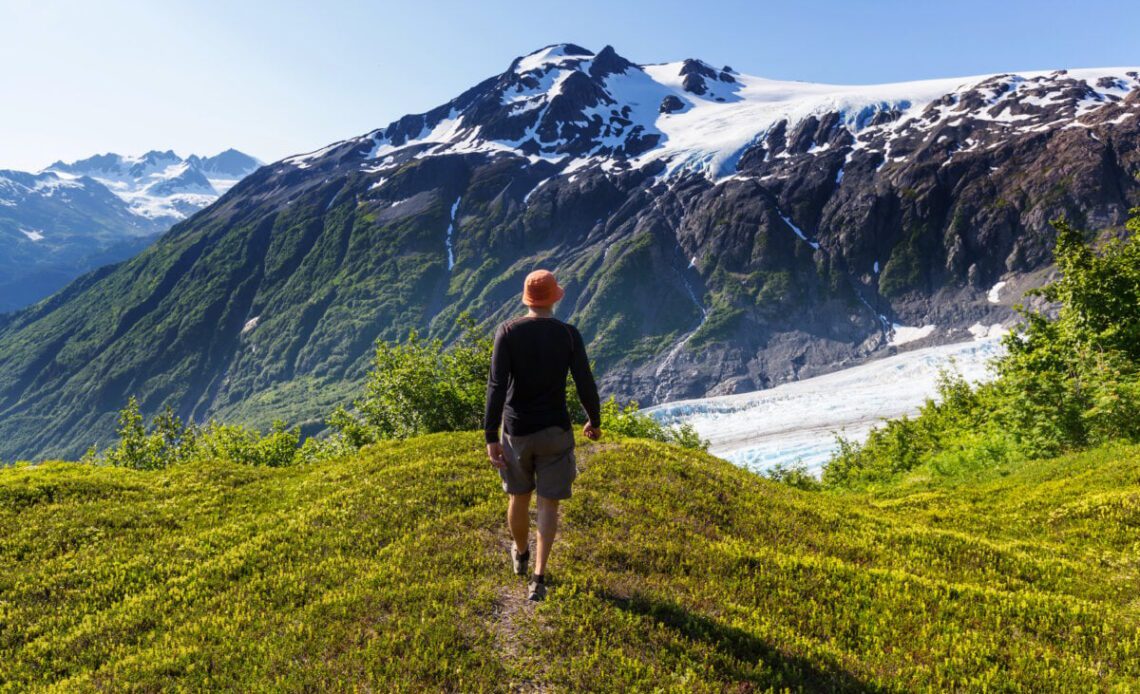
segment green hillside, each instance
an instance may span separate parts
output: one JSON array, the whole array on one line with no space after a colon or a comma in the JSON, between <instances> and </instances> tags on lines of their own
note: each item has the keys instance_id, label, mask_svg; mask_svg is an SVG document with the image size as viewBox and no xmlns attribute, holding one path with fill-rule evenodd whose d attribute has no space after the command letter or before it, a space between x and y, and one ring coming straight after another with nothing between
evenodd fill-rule
<instances>
[{"instance_id":1,"label":"green hillside","mask_svg":"<svg viewBox=\"0 0 1140 694\"><path fill-rule=\"evenodd\" d=\"M1140 687L1140 447L1116 447L949 480L913 477L880 492L805 492L771 482L707 455L633 439L583 446L576 497L565 506L563 539L555 551L550 596L537 607L523 600L524 584L508 572L502 496L476 433L435 435L374 446L349 459L275 469L195 462L149 472L65 462L0 470L0 691L171 690L616 690L751 691L755 689L1121 691Z\"/></svg>"}]
</instances>

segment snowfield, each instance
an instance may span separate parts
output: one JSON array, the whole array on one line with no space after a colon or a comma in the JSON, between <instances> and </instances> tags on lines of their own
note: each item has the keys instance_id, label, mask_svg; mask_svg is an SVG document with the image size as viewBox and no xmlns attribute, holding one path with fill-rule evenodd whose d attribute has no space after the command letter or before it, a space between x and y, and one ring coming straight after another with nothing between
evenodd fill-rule
<instances>
[{"instance_id":1,"label":"snowfield","mask_svg":"<svg viewBox=\"0 0 1140 694\"><path fill-rule=\"evenodd\" d=\"M951 368L973 383L989 379L988 362L1001 352L1000 335L1004 331L989 329L976 341L917 349L825 375L754 392L668 403L644 410L664 424L690 423L711 443L710 452L743 467L760 472L779 464L803 463L816 474L836 449L836 433L850 440L862 441L880 420L916 413L925 400L935 395L940 370Z\"/></svg>"}]
</instances>

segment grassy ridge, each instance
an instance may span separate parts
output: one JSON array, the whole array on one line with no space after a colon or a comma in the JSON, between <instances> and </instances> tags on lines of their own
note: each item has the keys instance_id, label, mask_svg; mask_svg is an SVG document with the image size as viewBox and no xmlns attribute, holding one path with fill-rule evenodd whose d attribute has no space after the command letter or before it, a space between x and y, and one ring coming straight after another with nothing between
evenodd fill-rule
<instances>
[{"instance_id":1,"label":"grassy ridge","mask_svg":"<svg viewBox=\"0 0 1140 694\"><path fill-rule=\"evenodd\" d=\"M535 608L521 600L524 587L507 569L502 493L482 455L478 433L436 435L374 446L349 459L278 469L199 463L150 472L62 463L0 470L0 691L126 689L354 689L456 690L665 688L690 691L758 688L1084 690L1140 687L1140 540L1140 448L1110 448L1043 463L1003 468L964 480L911 479L885 492L811 494L769 482L709 456L637 440L583 446L576 497L566 506L549 601Z\"/></svg>"}]
</instances>

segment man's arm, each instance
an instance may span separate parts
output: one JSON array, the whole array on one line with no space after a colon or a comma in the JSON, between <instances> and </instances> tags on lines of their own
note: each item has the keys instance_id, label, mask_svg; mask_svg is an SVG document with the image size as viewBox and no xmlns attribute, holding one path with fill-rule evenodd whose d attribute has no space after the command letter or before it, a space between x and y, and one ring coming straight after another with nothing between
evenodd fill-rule
<instances>
[{"instance_id":1,"label":"man's arm","mask_svg":"<svg viewBox=\"0 0 1140 694\"><path fill-rule=\"evenodd\" d=\"M595 381L591 371L582 336L577 329L571 326L574 343L574 352L571 359L571 371L579 399L588 417L588 426L601 429L600 399Z\"/></svg>"},{"instance_id":2,"label":"man's arm","mask_svg":"<svg viewBox=\"0 0 1140 694\"><path fill-rule=\"evenodd\" d=\"M489 444L499 443L499 433L507 391L510 372L510 354L505 342L506 331L501 326L496 333L492 351L491 366L486 393L486 406L484 420L485 441Z\"/></svg>"}]
</instances>

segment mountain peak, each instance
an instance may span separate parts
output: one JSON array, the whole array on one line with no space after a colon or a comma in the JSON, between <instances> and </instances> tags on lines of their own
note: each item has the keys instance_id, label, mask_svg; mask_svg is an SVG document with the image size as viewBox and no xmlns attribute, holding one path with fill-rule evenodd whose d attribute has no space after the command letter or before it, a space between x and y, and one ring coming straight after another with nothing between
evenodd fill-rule
<instances>
[{"instance_id":1,"label":"mountain peak","mask_svg":"<svg viewBox=\"0 0 1140 694\"><path fill-rule=\"evenodd\" d=\"M220 176L239 178L244 177L263 164L257 159L233 148L229 148L213 156L201 158L201 165L206 174L216 174Z\"/></svg>"},{"instance_id":2,"label":"mountain peak","mask_svg":"<svg viewBox=\"0 0 1140 694\"><path fill-rule=\"evenodd\" d=\"M944 122L952 123L961 108L988 109L981 120L997 128L1044 128L1121 99L1140 84L1135 69L1113 68L1009 75L1000 92L986 82L1001 76L991 75L876 85L837 85L765 79L697 59L642 65L628 61L608 45L597 53L573 43L555 43L515 59L507 71L483 81L451 101L425 113L407 115L383 128L346 143L368 166L406 147L406 156L452 153L520 154L532 160L570 166L636 167L655 161L664 162L669 172L697 169L716 179L736 174L747 150L755 150L772 135L773 155L781 146L778 141L802 126L816 129L823 118L852 138L861 137L867 128L885 129L887 141L903 137L908 126L926 132ZM338 160L347 151L334 147L284 160L303 169L326 152ZM819 132L823 141L836 134ZM951 110L960 98L965 105Z\"/></svg>"},{"instance_id":3,"label":"mountain peak","mask_svg":"<svg viewBox=\"0 0 1140 694\"><path fill-rule=\"evenodd\" d=\"M606 45L595 57L590 69L591 76L598 78L603 78L608 75L626 72L629 68L636 67L632 62L619 55L612 46Z\"/></svg>"},{"instance_id":4,"label":"mountain peak","mask_svg":"<svg viewBox=\"0 0 1140 694\"><path fill-rule=\"evenodd\" d=\"M43 172L60 172L73 176L87 176L106 186L109 190L128 204L133 212L149 219L179 220L204 207L261 165L260 161L233 148L229 148L211 157L203 157L193 154L184 159L171 149L163 150L153 149L138 155L123 155L116 153L99 154L72 162L56 161Z\"/></svg>"},{"instance_id":5,"label":"mountain peak","mask_svg":"<svg viewBox=\"0 0 1140 694\"><path fill-rule=\"evenodd\" d=\"M510 71L521 74L542 69L550 65L560 65L570 61L580 61L592 58L595 54L587 49L572 43L561 43L547 46L515 59L512 63Z\"/></svg>"}]
</instances>

